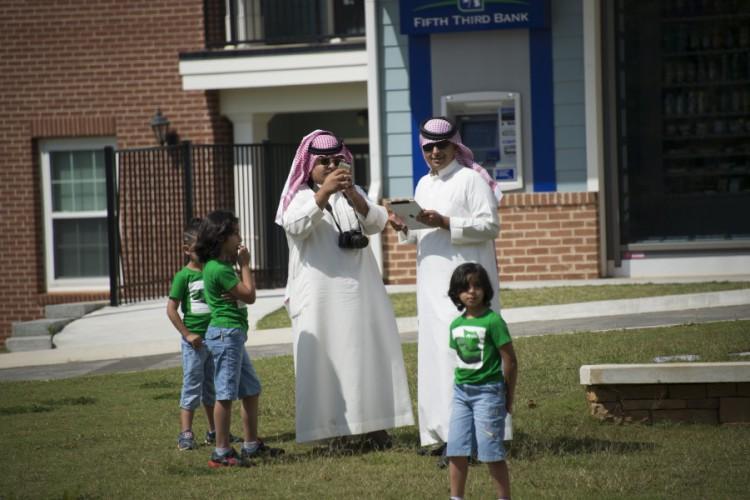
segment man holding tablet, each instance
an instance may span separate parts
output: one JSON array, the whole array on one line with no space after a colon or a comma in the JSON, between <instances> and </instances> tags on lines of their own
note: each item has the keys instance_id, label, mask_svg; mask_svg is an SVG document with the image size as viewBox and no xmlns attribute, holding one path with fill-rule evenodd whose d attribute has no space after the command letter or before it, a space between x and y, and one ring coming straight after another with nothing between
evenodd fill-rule
<instances>
[{"instance_id":1,"label":"man holding tablet","mask_svg":"<svg viewBox=\"0 0 750 500\"><path fill-rule=\"evenodd\" d=\"M429 172L420 179L415 191L414 200L421 209L414 218L427 228L419 229L397 214L404 213L396 204L392 204L388 222L397 230L401 243L417 243L418 365L418 405L421 446L438 445L431 452L441 455L448 435L455 363L455 354L451 351L447 338L450 323L458 314L447 293L452 272L460 264L466 262L479 262L489 273L494 292L491 308L499 313L499 286L494 241L499 232L498 203L502 196L500 189L484 168L474 162L471 150L462 144L460 136L454 124L448 118L436 117L425 120L420 127L420 143Z\"/></svg>"}]
</instances>

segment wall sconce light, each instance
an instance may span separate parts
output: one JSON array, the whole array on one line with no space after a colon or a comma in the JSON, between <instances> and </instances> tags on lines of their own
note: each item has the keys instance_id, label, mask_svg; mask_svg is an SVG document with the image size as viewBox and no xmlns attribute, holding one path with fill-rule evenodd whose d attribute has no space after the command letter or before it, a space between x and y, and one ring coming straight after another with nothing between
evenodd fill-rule
<instances>
[{"instance_id":1,"label":"wall sconce light","mask_svg":"<svg viewBox=\"0 0 750 500\"><path fill-rule=\"evenodd\" d=\"M179 137L177 133L169 129L170 123L167 117L163 115L159 108L151 120L150 125L154 133L156 139L160 146L172 146L177 144L179 140Z\"/></svg>"}]
</instances>

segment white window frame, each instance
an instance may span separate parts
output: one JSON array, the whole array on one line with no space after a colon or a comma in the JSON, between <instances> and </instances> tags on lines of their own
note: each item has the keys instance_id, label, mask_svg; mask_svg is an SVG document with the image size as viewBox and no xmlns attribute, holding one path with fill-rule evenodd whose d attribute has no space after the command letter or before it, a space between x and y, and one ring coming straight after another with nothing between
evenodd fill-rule
<instances>
[{"instance_id":1,"label":"white window frame","mask_svg":"<svg viewBox=\"0 0 750 500\"><path fill-rule=\"evenodd\" d=\"M58 214L53 216L52 205L51 173L50 153L81 150L93 150L102 149L108 146L116 147L116 138L112 137L93 138L60 139L40 140L39 145L41 160L41 173L43 200L45 271L47 291L109 291L109 277L93 278L55 278L54 257L53 220L62 219L97 218L108 216L106 210L88 211L83 211L66 214Z\"/></svg>"}]
</instances>

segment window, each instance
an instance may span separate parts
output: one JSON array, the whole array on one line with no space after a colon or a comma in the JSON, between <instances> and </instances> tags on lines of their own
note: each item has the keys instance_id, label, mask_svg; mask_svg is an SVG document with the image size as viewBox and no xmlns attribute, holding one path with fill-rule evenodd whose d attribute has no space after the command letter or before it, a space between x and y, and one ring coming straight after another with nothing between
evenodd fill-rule
<instances>
[{"instance_id":1,"label":"window","mask_svg":"<svg viewBox=\"0 0 750 500\"><path fill-rule=\"evenodd\" d=\"M54 290L84 289L95 290L108 288L108 249L105 170L103 147L115 145L115 139L96 139L47 140L40 144L43 188L46 268L47 289Z\"/></svg>"}]
</instances>

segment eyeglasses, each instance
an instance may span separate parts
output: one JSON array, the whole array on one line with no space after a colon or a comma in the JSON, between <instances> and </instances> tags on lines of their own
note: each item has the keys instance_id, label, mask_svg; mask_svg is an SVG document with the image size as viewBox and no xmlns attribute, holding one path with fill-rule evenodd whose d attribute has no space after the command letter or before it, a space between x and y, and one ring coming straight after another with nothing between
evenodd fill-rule
<instances>
[{"instance_id":1,"label":"eyeglasses","mask_svg":"<svg viewBox=\"0 0 750 500\"><path fill-rule=\"evenodd\" d=\"M423 152L428 153L432 152L434 147L437 147L440 151L445 149L452 143L448 140L444 140L438 142L430 143L423 145L422 148Z\"/></svg>"},{"instance_id":2,"label":"eyeglasses","mask_svg":"<svg viewBox=\"0 0 750 500\"><path fill-rule=\"evenodd\" d=\"M319 164L326 166L330 165L332 161L334 166L338 167L340 163L344 161L344 159L340 157L329 157L323 156L318 158Z\"/></svg>"}]
</instances>

